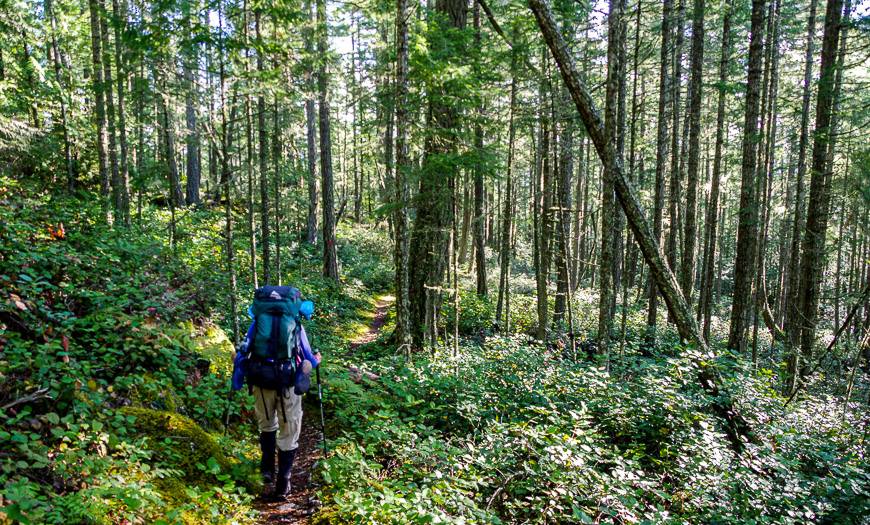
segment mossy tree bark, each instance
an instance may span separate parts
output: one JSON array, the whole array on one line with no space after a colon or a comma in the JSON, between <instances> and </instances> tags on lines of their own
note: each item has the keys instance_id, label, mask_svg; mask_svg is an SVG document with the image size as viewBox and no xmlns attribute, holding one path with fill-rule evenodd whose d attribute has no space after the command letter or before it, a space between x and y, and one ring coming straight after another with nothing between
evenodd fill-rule
<instances>
[{"instance_id":1,"label":"mossy tree bark","mask_svg":"<svg viewBox=\"0 0 870 525\"><path fill-rule=\"evenodd\" d=\"M451 205L458 168L453 159L458 147L459 112L456 103L459 86L451 79L437 80L439 85L428 93L427 126L429 130L424 146L424 154L416 203L416 213L409 250L409 299L411 330L414 348L423 348L424 333L432 334L433 339L442 280L446 269L448 240L452 225ZM450 62L458 61L463 55L463 50L450 37L452 30L466 28L467 6L465 0L436 0L434 13L430 22L437 27L431 34L436 37L430 43L430 53L439 60Z\"/></svg>"}]
</instances>

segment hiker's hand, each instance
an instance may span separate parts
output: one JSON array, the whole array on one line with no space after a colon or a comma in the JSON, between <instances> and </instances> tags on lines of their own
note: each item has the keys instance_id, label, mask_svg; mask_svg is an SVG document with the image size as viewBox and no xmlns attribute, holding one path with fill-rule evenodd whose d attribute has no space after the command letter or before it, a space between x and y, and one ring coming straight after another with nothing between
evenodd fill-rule
<instances>
[{"instance_id":1,"label":"hiker's hand","mask_svg":"<svg viewBox=\"0 0 870 525\"><path fill-rule=\"evenodd\" d=\"M319 352L318 352L314 354L314 358L316 359L318 365L319 365L322 359L321 353Z\"/></svg>"}]
</instances>

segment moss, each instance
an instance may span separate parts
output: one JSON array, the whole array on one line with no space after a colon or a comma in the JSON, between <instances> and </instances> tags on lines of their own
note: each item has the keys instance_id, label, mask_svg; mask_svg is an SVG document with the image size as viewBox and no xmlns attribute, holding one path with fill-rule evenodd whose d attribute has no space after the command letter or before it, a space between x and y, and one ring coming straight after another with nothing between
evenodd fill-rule
<instances>
[{"instance_id":1,"label":"moss","mask_svg":"<svg viewBox=\"0 0 870 525\"><path fill-rule=\"evenodd\" d=\"M124 415L135 417L134 428L150 438L152 447L158 455L156 459L168 467L181 472L181 479L189 483L200 484L210 480L211 474L205 472L212 457L222 472L229 472L232 465L215 439L192 420L176 413L137 407L125 407L120 410Z\"/></svg>"},{"instance_id":2,"label":"moss","mask_svg":"<svg viewBox=\"0 0 870 525\"><path fill-rule=\"evenodd\" d=\"M225 332L218 326L210 323L198 328L194 327L191 322L186 328L189 328L196 352L211 362L211 371L223 377L229 377L232 371L234 351L234 345Z\"/></svg>"},{"instance_id":3,"label":"moss","mask_svg":"<svg viewBox=\"0 0 870 525\"><path fill-rule=\"evenodd\" d=\"M176 412L182 403L180 398L173 388L166 384L159 381L151 374L143 374L140 381L131 386L129 394L129 398L134 405L159 410L164 410L170 412Z\"/></svg>"},{"instance_id":4,"label":"moss","mask_svg":"<svg viewBox=\"0 0 870 525\"><path fill-rule=\"evenodd\" d=\"M338 523L348 523L349 521L341 516L341 514L337 508L323 508L316 512L311 518L311 525L328 525Z\"/></svg>"},{"instance_id":5,"label":"moss","mask_svg":"<svg viewBox=\"0 0 870 525\"><path fill-rule=\"evenodd\" d=\"M165 500L168 503L172 506L177 506L189 502L190 498L186 491L187 486L180 478L166 477L164 478L156 478L154 481L154 486Z\"/></svg>"}]
</instances>

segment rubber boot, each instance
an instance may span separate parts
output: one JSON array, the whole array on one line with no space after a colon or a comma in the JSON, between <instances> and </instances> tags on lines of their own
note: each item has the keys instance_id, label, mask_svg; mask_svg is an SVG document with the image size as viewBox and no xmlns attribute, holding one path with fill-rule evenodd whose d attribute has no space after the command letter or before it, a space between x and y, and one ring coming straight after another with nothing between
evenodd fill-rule
<instances>
[{"instance_id":1,"label":"rubber boot","mask_svg":"<svg viewBox=\"0 0 870 525\"><path fill-rule=\"evenodd\" d=\"M275 490L273 496L275 500L284 501L290 493L291 486L290 481L293 462L296 453L296 449L286 451L278 450L278 473L275 486Z\"/></svg>"},{"instance_id":2,"label":"rubber boot","mask_svg":"<svg viewBox=\"0 0 870 525\"><path fill-rule=\"evenodd\" d=\"M270 432L261 432L259 436L260 447L262 455L261 460L260 470L262 477L264 489L274 482L275 468L276 438L277 430Z\"/></svg>"}]
</instances>

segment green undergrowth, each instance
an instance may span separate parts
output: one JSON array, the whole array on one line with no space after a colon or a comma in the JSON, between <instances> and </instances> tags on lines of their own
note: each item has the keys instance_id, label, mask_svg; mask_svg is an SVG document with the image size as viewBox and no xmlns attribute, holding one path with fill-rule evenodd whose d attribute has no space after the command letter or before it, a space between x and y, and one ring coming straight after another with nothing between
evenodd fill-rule
<instances>
[{"instance_id":1,"label":"green undergrowth","mask_svg":"<svg viewBox=\"0 0 870 525\"><path fill-rule=\"evenodd\" d=\"M256 519L252 495L258 493L256 429L251 398L244 390L229 397L228 384L232 366L233 338L229 302L229 277L223 264L223 215L217 211L189 209L179 211L175 247L169 243L166 211L145 207L142 220L128 229L104 226L94 198L58 197L7 178L0 178L0 408L0 523L250 523ZM318 313L308 326L313 345L327 355L346 340L359 311L367 307L371 289L382 287L391 269L371 254L379 235L363 228L342 228L339 246L347 282L339 287L320 277L319 248L298 244L285 232L281 278L315 301ZM239 264L237 306L242 331L246 328L252 281L245 264ZM236 261L247 261L246 240L237 236ZM63 224L64 235L51 234Z\"/></svg>"},{"instance_id":2,"label":"green undergrowth","mask_svg":"<svg viewBox=\"0 0 870 525\"><path fill-rule=\"evenodd\" d=\"M709 407L712 401L694 382L696 370L687 357L638 358L614 367L609 376L598 363L570 359L557 349L544 349L520 335L486 338L479 344L464 344L457 358L446 352L414 355L411 360L386 354L374 344L367 365L381 376L377 381L332 380L330 384L331 411L341 432L322 470L327 508L320 522L399 523L862 523L870 511L870 470L857 421L819 399L787 413L764 375L755 378L734 359L720 359L743 413L756 428L759 440L738 457L733 453Z\"/></svg>"},{"instance_id":3,"label":"green undergrowth","mask_svg":"<svg viewBox=\"0 0 870 525\"><path fill-rule=\"evenodd\" d=\"M325 509L318 517L320 523L705 523L862 524L870 513L870 469L861 413L844 409L841 397L810 396L784 410L775 372L764 367L755 372L746 360L715 347L727 390L755 430L755 439L740 456L732 451L711 406L715 401L696 384L697 363L710 360L681 345L673 330L659 330L655 349L643 344L646 319L643 310L626 310L625 344L615 344L609 357L594 352L597 294L580 289L574 297L575 352L566 338L554 338L546 348L530 337L536 324L534 296L520 293L511 298L511 335L499 335L494 328L495 300L462 291L459 327L462 340L457 356L447 346L406 356L389 343L390 323L377 341L352 350L344 359L379 376L359 382L344 372L330 378L328 396L334 450L319 472ZM452 331L453 312L451 304L445 306L448 333ZM721 339L723 324L714 318L714 336Z\"/></svg>"}]
</instances>

